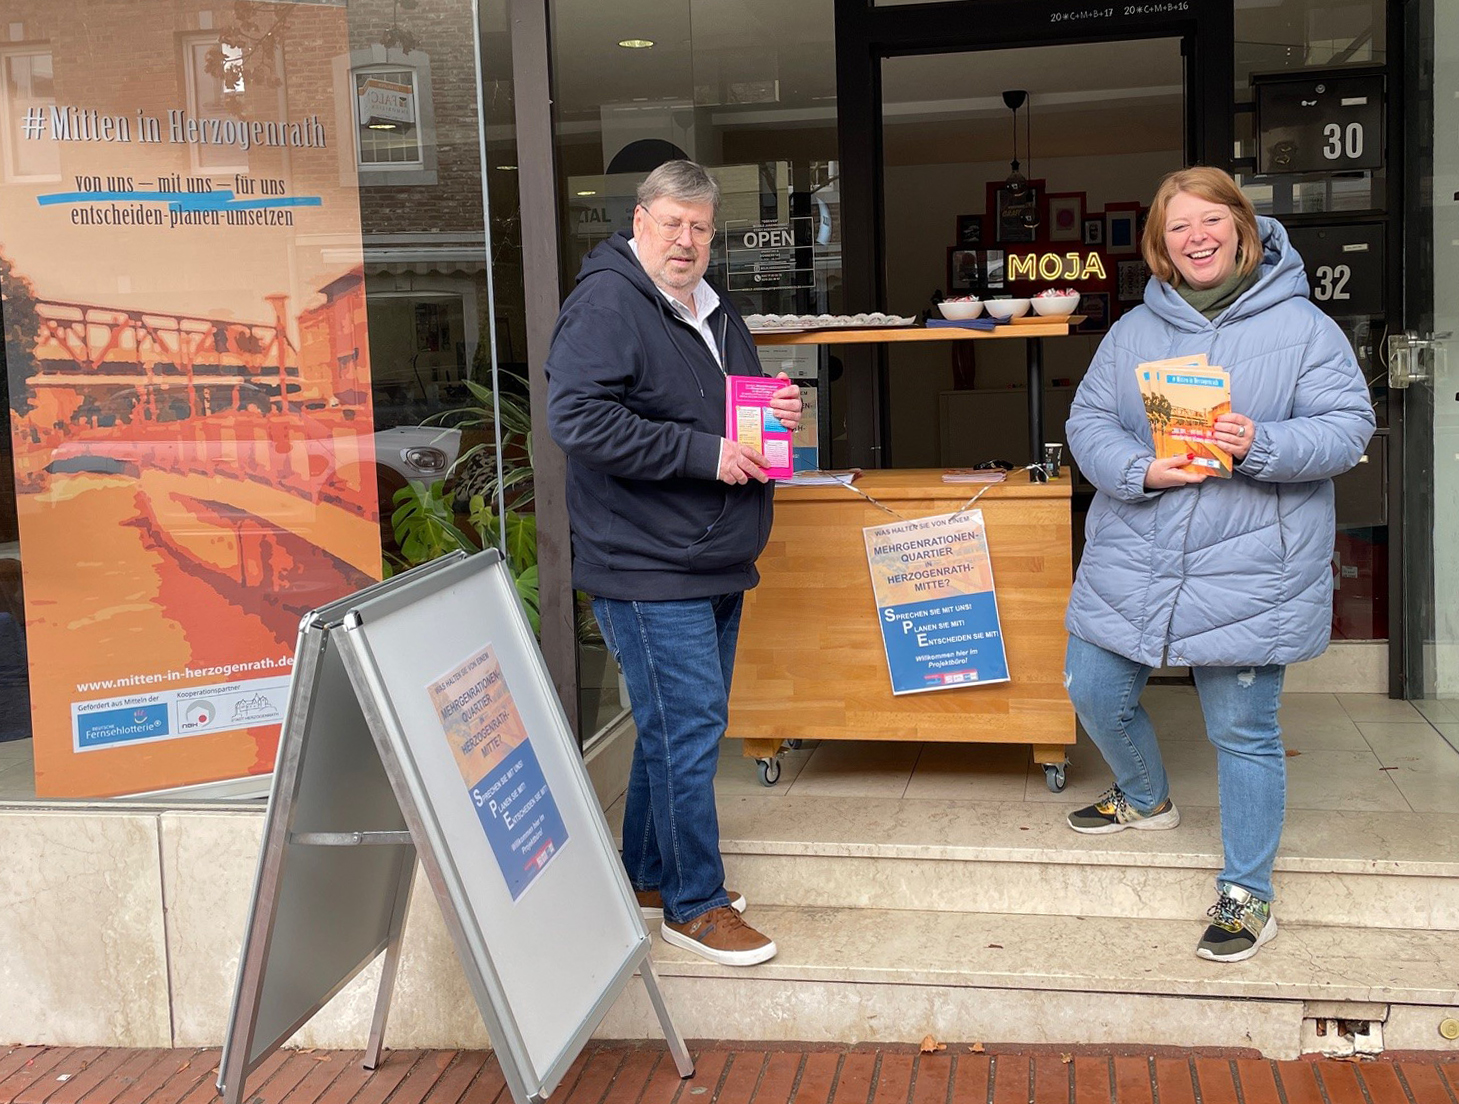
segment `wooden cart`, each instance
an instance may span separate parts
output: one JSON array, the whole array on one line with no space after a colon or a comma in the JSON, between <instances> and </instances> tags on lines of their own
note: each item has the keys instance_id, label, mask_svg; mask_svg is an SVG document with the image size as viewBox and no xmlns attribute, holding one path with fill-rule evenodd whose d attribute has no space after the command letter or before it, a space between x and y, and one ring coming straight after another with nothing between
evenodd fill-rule
<instances>
[{"instance_id":1,"label":"wooden cart","mask_svg":"<svg viewBox=\"0 0 1459 1104\"><path fill-rule=\"evenodd\" d=\"M1066 748L1075 741L1075 718L1062 681L1067 636L1062 623L1072 578L1070 531L1070 479L1034 484L1022 471L987 489L976 505L983 513L1011 682L893 696L870 581L862 529L896 520L844 486L784 487L777 489L774 532L759 562L762 583L745 595L727 735L744 738L745 754L760 760L761 780L769 786L779 779L778 753L784 743L807 739L860 739L1030 744L1052 791L1064 789ZM855 481L857 488L909 519L956 511L979 487L941 482L941 469L870 471Z\"/></svg>"},{"instance_id":2,"label":"wooden cart","mask_svg":"<svg viewBox=\"0 0 1459 1104\"><path fill-rule=\"evenodd\" d=\"M1067 636L1062 623L1072 579L1070 480L1066 469L1058 480L1034 483L1027 472L1012 472L1006 482L989 486L976 504L983 512L1010 675L1010 682L893 696L871 585L862 529L898 520L844 485L777 487L774 530L760 561L761 584L745 596L727 735L744 739L745 755L759 759L761 781L771 786L779 779L778 751L806 739L858 739L1029 744L1055 793L1065 788L1066 748L1075 741L1075 718L1062 681ZM890 470L866 471L854 486L907 520L955 511L982 487L942 482L942 470ZM1053 337L1068 333L1065 323L1040 320L1039 324L990 332L953 330L857 331L759 337L764 344ZM1033 442L1043 440L1036 398L1030 399ZM1030 385L1040 387L1037 352L1030 350Z\"/></svg>"}]
</instances>

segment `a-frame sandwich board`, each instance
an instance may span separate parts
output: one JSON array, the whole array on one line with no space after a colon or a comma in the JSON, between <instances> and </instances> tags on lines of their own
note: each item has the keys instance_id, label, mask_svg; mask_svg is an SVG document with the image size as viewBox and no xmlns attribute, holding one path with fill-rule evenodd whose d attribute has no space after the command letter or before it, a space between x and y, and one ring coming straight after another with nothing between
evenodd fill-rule
<instances>
[{"instance_id":1,"label":"a-frame sandwich board","mask_svg":"<svg viewBox=\"0 0 1459 1104\"><path fill-rule=\"evenodd\" d=\"M303 620L218 1083L226 1104L241 1104L247 1076L379 954L386 955L364 1060L371 1069L379 1060L417 857L435 893L508 1086L518 1104L541 1100L554 1089L619 994L640 973L681 1077L694 1073L688 1050L670 1018L649 959L649 936L506 564L496 551L444 557L314 611Z\"/></svg>"}]
</instances>

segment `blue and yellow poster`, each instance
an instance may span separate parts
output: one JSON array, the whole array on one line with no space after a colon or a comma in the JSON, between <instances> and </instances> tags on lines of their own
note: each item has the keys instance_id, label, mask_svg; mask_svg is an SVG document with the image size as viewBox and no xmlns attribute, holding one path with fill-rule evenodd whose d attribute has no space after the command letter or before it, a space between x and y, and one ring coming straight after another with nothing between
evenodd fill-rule
<instances>
[{"instance_id":1,"label":"blue and yellow poster","mask_svg":"<svg viewBox=\"0 0 1459 1104\"><path fill-rule=\"evenodd\" d=\"M472 803L513 899L517 900L568 841L566 828L492 647L488 646L427 686Z\"/></svg>"},{"instance_id":2,"label":"blue and yellow poster","mask_svg":"<svg viewBox=\"0 0 1459 1104\"><path fill-rule=\"evenodd\" d=\"M872 583L894 695L1009 681L1009 676L982 513L972 510L863 529Z\"/></svg>"}]
</instances>

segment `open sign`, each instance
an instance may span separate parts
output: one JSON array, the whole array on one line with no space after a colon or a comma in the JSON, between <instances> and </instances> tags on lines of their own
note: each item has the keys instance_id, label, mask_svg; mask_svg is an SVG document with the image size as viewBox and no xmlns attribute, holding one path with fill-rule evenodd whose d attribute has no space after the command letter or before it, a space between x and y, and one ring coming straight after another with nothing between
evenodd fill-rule
<instances>
[{"instance_id":1,"label":"open sign","mask_svg":"<svg viewBox=\"0 0 1459 1104\"><path fill-rule=\"evenodd\" d=\"M744 248L754 249L792 248L795 244L791 229L786 226L770 226L748 230L743 234L742 243Z\"/></svg>"}]
</instances>

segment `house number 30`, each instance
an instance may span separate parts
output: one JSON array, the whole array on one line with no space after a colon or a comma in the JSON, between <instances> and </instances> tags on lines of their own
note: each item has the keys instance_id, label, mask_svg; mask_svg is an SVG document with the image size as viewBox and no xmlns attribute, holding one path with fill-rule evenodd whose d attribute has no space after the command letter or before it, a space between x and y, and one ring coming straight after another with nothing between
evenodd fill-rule
<instances>
[{"instance_id":1,"label":"house number 30","mask_svg":"<svg viewBox=\"0 0 1459 1104\"><path fill-rule=\"evenodd\" d=\"M1348 124L1345 131L1341 124L1333 122L1325 125L1323 131L1326 141L1323 148L1324 157L1329 160L1336 160L1345 156L1350 159L1357 159L1362 156L1364 145L1364 129L1361 123L1355 122Z\"/></svg>"}]
</instances>

